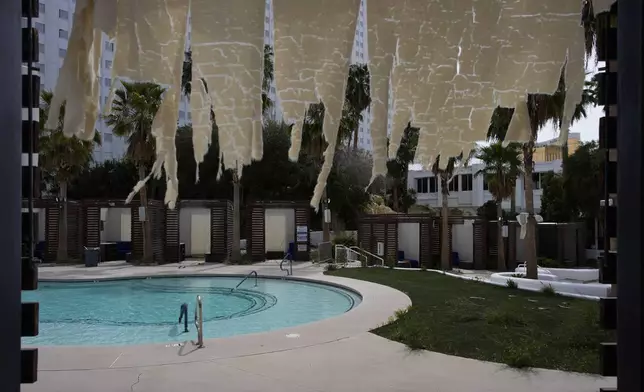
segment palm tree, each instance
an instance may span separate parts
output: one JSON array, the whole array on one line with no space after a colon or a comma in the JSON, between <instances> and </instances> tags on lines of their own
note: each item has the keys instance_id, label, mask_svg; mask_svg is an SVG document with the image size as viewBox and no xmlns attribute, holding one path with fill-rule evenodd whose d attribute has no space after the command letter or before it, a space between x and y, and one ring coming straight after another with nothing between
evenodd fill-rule
<instances>
[{"instance_id":1,"label":"palm tree","mask_svg":"<svg viewBox=\"0 0 644 392\"><path fill-rule=\"evenodd\" d=\"M113 132L116 136L127 138L128 144L125 156L137 165L139 181L144 181L146 177L146 171L155 159L155 140L152 134L152 124L155 116L161 104L165 89L157 84L145 82L141 83L134 83L122 82L123 87L116 91L110 114L105 117L106 124L113 128ZM152 261L152 241L151 224L149 214L145 213L143 224L143 240L144 244L143 255L143 261ZM140 203L147 213L147 184L139 191Z\"/></svg>"},{"instance_id":2,"label":"palm tree","mask_svg":"<svg viewBox=\"0 0 644 392\"><path fill-rule=\"evenodd\" d=\"M507 147L503 147L501 141L487 146L481 147L476 157L481 160L484 166L482 169L475 173L475 176L483 175L488 184L489 190L493 196L497 205L497 216L498 266L498 270L505 270L506 268L504 249L505 247L502 233L503 223L502 216L503 218L502 201L513 196L516 184L517 177L520 176L522 163L520 153L520 145L516 143L510 143Z\"/></svg>"},{"instance_id":3,"label":"palm tree","mask_svg":"<svg viewBox=\"0 0 644 392\"><path fill-rule=\"evenodd\" d=\"M362 113L371 105L370 88L370 76L367 64L352 64L349 69L345 98L346 118L352 120L347 122L353 127L349 129L353 134L353 148L357 150L359 129L359 124L363 118Z\"/></svg>"},{"instance_id":4,"label":"palm tree","mask_svg":"<svg viewBox=\"0 0 644 392\"><path fill-rule=\"evenodd\" d=\"M533 173L534 163L533 156L539 131L548 124L556 126L560 125L562 121L566 90L564 74L563 69L559 81L558 88L554 94L529 94L527 100L530 128L530 140L522 145L522 150L524 169L526 211L528 215L525 242L528 250L526 256L527 278L537 279L536 230L536 221L534 217ZM503 141L515 109L503 108L497 108L493 115L488 133L488 139ZM581 101L577 106L572 118L572 123L586 116L586 108L596 104L597 100L596 81L586 82L582 94Z\"/></svg>"},{"instance_id":5,"label":"palm tree","mask_svg":"<svg viewBox=\"0 0 644 392\"><path fill-rule=\"evenodd\" d=\"M274 55L273 48L269 45L264 45L264 57L262 87L262 110L263 114L266 114L268 110L274 106L274 102L270 99L269 94L274 77L274 60L273 62Z\"/></svg>"},{"instance_id":6,"label":"palm tree","mask_svg":"<svg viewBox=\"0 0 644 392\"><path fill-rule=\"evenodd\" d=\"M396 159L387 162L387 172L392 181L392 186L393 210L400 213L400 199L406 195L409 166L413 161L417 147L419 135L419 128L414 128L409 123L403 134L400 146L397 153ZM402 191L402 195L398 194Z\"/></svg>"},{"instance_id":7,"label":"palm tree","mask_svg":"<svg viewBox=\"0 0 644 392\"><path fill-rule=\"evenodd\" d=\"M93 159L92 154L95 145L101 145L100 133L95 133L93 140L89 141L80 140L76 136L66 137L63 132L63 124L65 113L65 105L61 107L58 123L56 129L46 129L47 117L53 96L50 91L42 91L40 102L40 122L41 132L39 137L40 161L39 165L46 174L55 181L58 189L58 197L60 205L58 246L57 253L57 260L64 261L68 259L67 233L68 225L67 217L68 211L67 197L68 187L71 181L78 177L81 173Z\"/></svg>"},{"instance_id":8,"label":"palm tree","mask_svg":"<svg viewBox=\"0 0 644 392\"><path fill-rule=\"evenodd\" d=\"M304 119L302 131L302 147L301 152L309 157L315 163L311 168L314 172L309 173L309 177L313 178L317 175L323 163L323 154L327 146L323 132L323 124L325 113L325 105L321 102L309 106ZM323 241L326 242L330 241L330 227L325 218L325 212L327 209L328 200L326 186L321 197L322 202L323 220Z\"/></svg>"},{"instance_id":9,"label":"palm tree","mask_svg":"<svg viewBox=\"0 0 644 392\"><path fill-rule=\"evenodd\" d=\"M451 270L449 235L449 209L448 205L449 185L452 180L458 173L456 168L467 166L471 152L464 160L462 152L458 157L449 157L446 167L442 168L440 164L440 156L437 157L432 167L432 171L434 175L440 182L442 198L441 215L441 268L444 270Z\"/></svg>"}]
</instances>

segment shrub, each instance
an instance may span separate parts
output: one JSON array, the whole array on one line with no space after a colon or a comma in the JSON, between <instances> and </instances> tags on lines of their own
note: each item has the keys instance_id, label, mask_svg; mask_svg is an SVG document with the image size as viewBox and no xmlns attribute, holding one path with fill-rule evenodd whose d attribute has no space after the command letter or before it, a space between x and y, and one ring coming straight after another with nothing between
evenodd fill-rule
<instances>
[{"instance_id":1,"label":"shrub","mask_svg":"<svg viewBox=\"0 0 644 392\"><path fill-rule=\"evenodd\" d=\"M517 289L518 287L518 286L517 282L511 279L508 279L506 282L506 286L509 288L513 289Z\"/></svg>"},{"instance_id":2,"label":"shrub","mask_svg":"<svg viewBox=\"0 0 644 392\"><path fill-rule=\"evenodd\" d=\"M335 248L335 245L342 245L348 247L357 246L357 242L353 235L347 234L343 232L344 233L339 233L333 238L332 243Z\"/></svg>"},{"instance_id":3,"label":"shrub","mask_svg":"<svg viewBox=\"0 0 644 392\"><path fill-rule=\"evenodd\" d=\"M561 267L561 264L556 260L551 259L549 258L541 257L539 258L538 259L538 264L540 267L547 268L556 268Z\"/></svg>"},{"instance_id":4,"label":"shrub","mask_svg":"<svg viewBox=\"0 0 644 392\"><path fill-rule=\"evenodd\" d=\"M547 285L542 288L541 291L543 294L552 296L556 295L556 292L552 286L553 285Z\"/></svg>"},{"instance_id":5,"label":"shrub","mask_svg":"<svg viewBox=\"0 0 644 392\"><path fill-rule=\"evenodd\" d=\"M339 269L337 265L335 264L327 264L325 268L325 270L330 272L333 271L337 271Z\"/></svg>"}]
</instances>

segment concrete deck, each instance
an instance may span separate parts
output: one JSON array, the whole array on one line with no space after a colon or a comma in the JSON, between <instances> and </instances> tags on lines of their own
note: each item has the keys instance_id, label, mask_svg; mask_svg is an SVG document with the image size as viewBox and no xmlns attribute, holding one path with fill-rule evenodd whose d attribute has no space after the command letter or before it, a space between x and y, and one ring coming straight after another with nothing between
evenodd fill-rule
<instances>
[{"instance_id":1,"label":"concrete deck","mask_svg":"<svg viewBox=\"0 0 644 392\"><path fill-rule=\"evenodd\" d=\"M322 275L320 267L303 263L293 266L295 277L325 281L350 287L363 294L363 302L355 309L340 316L291 328L263 333L206 340L206 348L196 349L188 342L184 345L144 345L117 347L40 347L39 383L23 386L25 392L110 392L114 391L159 392L183 390L196 392L217 390L226 391L420 391L521 391L596 392L600 387L615 386L614 379L546 370L519 372L501 365L424 351L411 353L404 345L381 338L367 331L385 323L396 310L409 306L410 300L405 294L387 287L371 283ZM139 276L187 274L245 274L255 269L261 275L283 275L275 261L246 266L202 265L192 260L178 265L151 267L134 267L118 262L106 263L97 268L71 267L43 267L38 271L41 279L93 280Z\"/></svg>"}]
</instances>

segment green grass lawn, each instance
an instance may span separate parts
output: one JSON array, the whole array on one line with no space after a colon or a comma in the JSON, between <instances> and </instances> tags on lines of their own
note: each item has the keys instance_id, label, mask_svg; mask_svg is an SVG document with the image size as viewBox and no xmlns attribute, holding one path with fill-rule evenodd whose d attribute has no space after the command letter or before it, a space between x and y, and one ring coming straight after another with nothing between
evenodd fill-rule
<instances>
[{"instance_id":1,"label":"green grass lawn","mask_svg":"<svg viewBox=\"0 0 644 392\"><path fill-rule=\"evenodd\" d=\"M599 343L613 338L599 327L599 303L497 286L450 277L437 273L372 268L368 269L344 269L327 273L332 275L369 281L393 287L407 294L414 303L408 312L399 312L397 321L371 331L377 335L406 344L411 350L424 349L442 353L502 363L518 368L535 367L589 373L599 373Z\"/></svg>"}]
</instances>

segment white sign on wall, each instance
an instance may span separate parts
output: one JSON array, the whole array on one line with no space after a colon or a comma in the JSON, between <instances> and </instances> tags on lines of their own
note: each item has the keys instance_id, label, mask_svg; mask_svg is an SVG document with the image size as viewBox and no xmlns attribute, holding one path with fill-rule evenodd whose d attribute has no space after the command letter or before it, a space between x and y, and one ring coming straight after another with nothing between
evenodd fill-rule
<instances>
[{"instance_id":1,"label":"white sign on wall","mask_svg":"<svg viewBox=\"0 0 644 392\"><path fill-rule=\"evenodd\" d=\"M303 243L301 242L307 243L308 241L308 227L306 226L297 226L296 232L297 234L297 242L299 243Z\"/></svg>"}]
</instances>

